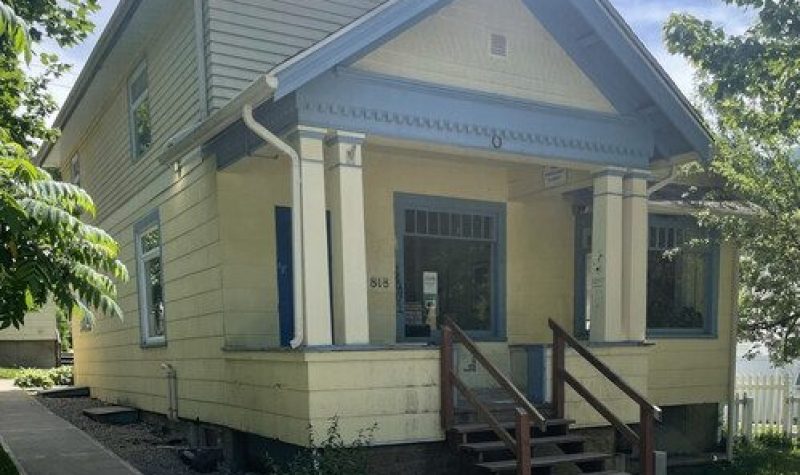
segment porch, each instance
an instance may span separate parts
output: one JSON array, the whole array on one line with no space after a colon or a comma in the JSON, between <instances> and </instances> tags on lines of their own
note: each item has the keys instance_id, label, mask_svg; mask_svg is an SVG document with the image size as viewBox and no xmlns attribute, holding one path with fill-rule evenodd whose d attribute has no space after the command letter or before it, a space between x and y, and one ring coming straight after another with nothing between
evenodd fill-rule
<instances>
[{"instance_id":1,"label":"porch","mask_svg":"<svg viewBox=\"0 0 800 475\"><path fill-rule=\"evenodd\" d=\"M263 434L283 426L276 438L305 444L309 420L317 426L336 413L350 435L378 421L378 444L443 440L444 434L440 422L440 366L438 345L444 320L453 319L476 340L483 353L535 403L550 401L550 318L571 331L575 324L576 288L585 288L584 281L576 285L576 242L586 238L575 234L589 195L600 232L609 228L608 237L593 240L602 255L614 255L594 289L606 301L592 310L594 351L638 390L647 393L649 346L641 344L645 340L643 299L633 294L644 288L628 285L623 303L622 275L640 274L629 281L645 280L645 266L622 252L623 241L645 240L647 212L646 173L503 153L445 147L299 126L288 136L303 158L304 292L295 296L291 247L291 165L264 146L216 173L221 238L226 362L238 394L231 397L251 399L244 407L269 405L269 417L288 418L278 425L244 415L241 428ZM638 407L570 352L566 365L627 423L639 421ZM494 379L469 353L459 350L455 366L463 380L473 388L492 389ZM585 428L607 423L570 391L566 400L567 413ZM240 391L246 375L257 371L274 396ZM294 308L301 296L303 351L289 350L296 333ZM272 368L276 365L289 371L287 382Z\"/></svg>"}]
</instances>

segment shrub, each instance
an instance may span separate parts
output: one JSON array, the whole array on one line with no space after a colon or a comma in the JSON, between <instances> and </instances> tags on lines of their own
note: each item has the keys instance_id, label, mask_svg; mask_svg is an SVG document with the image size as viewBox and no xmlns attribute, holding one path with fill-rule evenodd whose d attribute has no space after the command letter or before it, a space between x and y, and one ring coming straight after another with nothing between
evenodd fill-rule
<instances>
[{"instance_id":1,"label":"shrub","mask_svg":"<svg viewBox=\"0 0 800 475\"><path fill-rule=\"evenodd\" d=\"M341 434L338 415L329 420L330 425L326 432L324 439L318 442L315 439L313 429L309 427L309 437L311 449L302 449L285 468L279 466L267 454L267 471L272 475L366 475L368 471L368 460L366 448L370 446L374 437L374 433L377 429L377 423L367 428L359 430L355 439L350 442L345 441Z\"/></svg>"},{"instance_id":2,"label":"shrub","mask_svg":"<svg viewBox=\"0 0 800 475\"><path fill-rule=\"evenodd\" d=\"M72 366L62 366L60 367L51 369L49 372L50 377L54 385L73 385L73 370Z\"/></svg>"},{"instance_id":3,"label":"shrub","mask_svg":"<svg viewBox=\"0 0 800 475\"><path fill-rule=\"evenodd\" d=\"M21 388L39 388L48 389L55 385L71 385L73 381L72 367L68 366L62 366L60 367L47 370L43 369L33 369L29 368L20 370L17 376L14 380L14 384Z\"/></svg>"},{"instance_id":4,"label":"shrub","mask_svg":"<svg viewBox=\"0 0 800 475\"><path fill-rule=\"evenodd\" d=\"M15 385L21 388L42 388L46 389L52 387L53 383L48 370L26 368L21 371L14 381Z\"/></svg>"}]
</instances>

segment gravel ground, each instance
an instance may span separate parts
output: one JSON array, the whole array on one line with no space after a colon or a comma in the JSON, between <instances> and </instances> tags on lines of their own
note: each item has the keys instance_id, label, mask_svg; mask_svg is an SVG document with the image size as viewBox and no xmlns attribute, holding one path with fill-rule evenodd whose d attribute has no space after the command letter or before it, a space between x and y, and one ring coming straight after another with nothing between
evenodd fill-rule
<instances>
[{"instance_id":1,"label":"gravel ground","mask_svg":"<svg viewBox=\"0 0 800 475\"><path fill-rule=\"evenodd\" d=\"M82 414L85 408L104 406L102 402L88 398L68 398L62 399L37 397L38 401L53 412L87 433L122 458L130 463L145 475L193 475L197 473L182 462L175 447L184 447L188 443L178 434L172 433L165 427L142 422L128 425L109 425L96 422ZM223 475L223 471L212 472L212 475Z\"/></svg>"}]
</instances>

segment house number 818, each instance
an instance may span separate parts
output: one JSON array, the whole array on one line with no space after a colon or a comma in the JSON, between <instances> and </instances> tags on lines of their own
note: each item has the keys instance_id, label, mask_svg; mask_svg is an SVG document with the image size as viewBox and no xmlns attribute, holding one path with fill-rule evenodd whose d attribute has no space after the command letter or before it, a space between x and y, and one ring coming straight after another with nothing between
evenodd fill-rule
<instances>
[{"instance_id":1,"label":"house number 818","mask_svg":"<svg viewBox=\"0 0 800 475\"><path fill-rule=\"evenodd\" d=\"M388 289L390 284L389 278L385 277L371 277L369 283L370 289Z\"/></svg>"}]
</instances>

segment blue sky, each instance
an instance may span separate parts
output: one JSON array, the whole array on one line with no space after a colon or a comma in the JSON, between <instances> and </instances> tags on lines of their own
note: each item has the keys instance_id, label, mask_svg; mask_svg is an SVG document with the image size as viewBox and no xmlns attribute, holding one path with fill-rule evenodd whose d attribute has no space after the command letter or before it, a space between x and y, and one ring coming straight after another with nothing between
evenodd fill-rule
<instances>
[{"instance_id":1,"label":"blue sky","mask_svg":"<svg viewBox=\"0 0 800 475\"><path fill-rule=\"evenodd\" d=\"M748 16L743 10L728 6L721 0L611 0L616 7L687 96L692 97L693 70L682 58L669 55L663 45L661 31L664 23L672 12L684 11L725 26L730 32L739 33L747 27ZM63 58L74 65L73 71L60 80L53 88L53 92L60 103L65 99L71 86L89 55L100 33L113 12L119 0L99 0L103 8L96 16L97 29L83 45L61 53Z\"/></svg>"}]
</instances>

